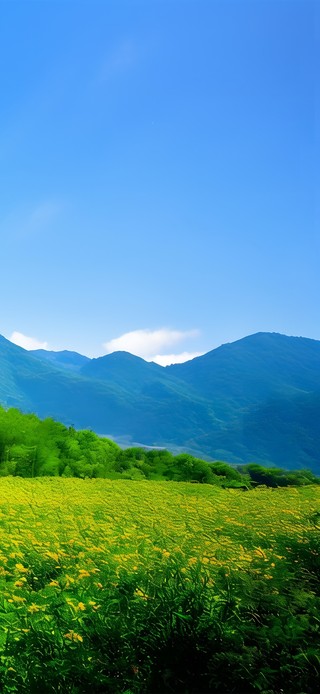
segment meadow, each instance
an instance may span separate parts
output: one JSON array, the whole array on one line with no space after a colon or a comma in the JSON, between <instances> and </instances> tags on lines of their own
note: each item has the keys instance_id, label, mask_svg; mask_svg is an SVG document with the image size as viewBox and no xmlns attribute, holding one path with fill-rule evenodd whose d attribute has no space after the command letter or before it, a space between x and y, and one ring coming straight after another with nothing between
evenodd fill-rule
<instances>
[{"instance_id":1,"label":"meadow","mask_svg":"<svg viewBox=\"0 0 320 694\"><path fill-rule=\"evenodd\" d=\"M2 692L105 692L133 694L156 692L183 692L187 694L206 692L260 692L267 694L286 692L312 694L320 687L319 550L320 487L270 489L262 487L248 491L185 483L98 479L50 478L25 479L8 477L0 479L0 686Z\"/></svg>"}]
</instances>

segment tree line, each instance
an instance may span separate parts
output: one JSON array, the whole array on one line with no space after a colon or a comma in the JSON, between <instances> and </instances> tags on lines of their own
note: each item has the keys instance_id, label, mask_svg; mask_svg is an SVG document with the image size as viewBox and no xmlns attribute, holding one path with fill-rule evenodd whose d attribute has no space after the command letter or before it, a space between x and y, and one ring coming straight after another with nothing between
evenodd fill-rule
<instances>
[{"instance_id":1,"label":"tree line","mask_svg":"<svg viewBox=\"0 0 320 694\"><path fill-rule=\"evenodd\" d=\"M77 431L50 418L40 420L35 414L23 414L18 410L13 408L6 410L0 407L0 476L16 476L25 477L54 476L88 478L105 478L116 479L184 481L217 485L221 487L251 489L258 485L265 485L269 487L290 486L301 486L320 483L320 479L308 470L287 471L280 468L268 468L255 463L242 466L233 466L223 462L208 462L186 453L175 455L164 449L146 449L142 447L133 447L122 450L113 440L100 437L90 430Z\"/></svg>"}]
</instances>

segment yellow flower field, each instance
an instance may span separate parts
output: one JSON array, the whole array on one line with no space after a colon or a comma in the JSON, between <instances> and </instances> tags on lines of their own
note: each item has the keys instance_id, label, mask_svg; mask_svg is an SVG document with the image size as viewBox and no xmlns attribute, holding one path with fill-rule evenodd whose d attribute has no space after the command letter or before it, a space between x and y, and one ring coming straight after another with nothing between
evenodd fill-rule
<instances>
[{"instance_id":1,"label":"yellow flower field","mask_svg":"<svg viewBox=\"0 0 320 694\"><path fill-rule=\"evenodd\" d=\"M41 588L46 588L46 601L51 593L86 585L89 579L91 586L103 591L105 581L116 581L121 573L150 572L159 568L178 565L187 574L192 565L201 564L213 575L218 567L243 568L260 556L265 560L267 574L275 563L283 558L276 552L275 539L279 533L300 537L305 530L305 518L320 507L320 487L312 487L270 490L263 489L247 493L235 490L223 490L214 487L176 483L145 483L125 481L61 479L49 478L28 480L4 478L0 482L0 577L4 595L15 604L28 603L40 580ZM96 609L96 604L79 607L70 602L73 610ZM32 601L28 610L32 613L37 611ZM40 608L48 611L51 605L47 604Z\"/></svg>"},{"instance_id":2,"label":"yellow flower field","mask_svg":"<svg viewBox=\"0 0 320 694\"><path fill-rule=\"evenodd\" d=\"M45 633L61 648L84 649L87 633L99 619L99 613L108 611L108 596L115 595L119 585L130 578L132 588L131 599L144 610L151 605L153 581L159 585L178 573L187 586L196 580L206 582L206 588L214 592L215 579L219 572L228 577L230 572L254 571L271 585L274 575L288 558L283 542L279 546L279 537L294 538L303 545L306 533L315 533L315 525L307 520L320 509L320 487L269 489L263 488L248 492L221 489L213 486L176 483L44 478L33 479L3 478L0 482L0 643L2 666L6 675L14 677L15 669L11 656L6 655L7 639L23 644L34 634Z\"/></svg>"}]
</instances>

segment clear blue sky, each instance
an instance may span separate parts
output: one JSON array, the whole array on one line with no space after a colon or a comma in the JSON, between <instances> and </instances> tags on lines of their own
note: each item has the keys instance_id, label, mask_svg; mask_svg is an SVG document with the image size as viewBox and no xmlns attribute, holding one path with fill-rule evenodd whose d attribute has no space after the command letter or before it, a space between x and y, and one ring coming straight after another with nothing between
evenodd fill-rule
<instances>
[{"instance_id":1,"label":"clear blue sky","mask_svg":"<svg viewBox=\"0 0 320 694\"><path fill-rule=\"evenodd\" d=\"M82 0L0 0L0 162L1 308L0 333L28 344L26 336L55 349L69 348L95 357L115 348L130 348L145 356L201 352L257 331L272 331L320 339L319 169L319 18L319 3L306 0Z\"/></svg>"}]
</instances>

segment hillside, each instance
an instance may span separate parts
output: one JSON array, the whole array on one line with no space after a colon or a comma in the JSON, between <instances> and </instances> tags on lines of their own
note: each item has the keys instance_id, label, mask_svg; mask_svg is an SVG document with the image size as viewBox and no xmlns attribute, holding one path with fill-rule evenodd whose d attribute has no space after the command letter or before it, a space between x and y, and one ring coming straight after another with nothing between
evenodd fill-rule
<instances>
[{"instance_id":1,"label":"hillside","mask_svg":"<svg viewBox=\"0 0 320 694\"><path fill-rule=\"evenodd\" d=\"M167 367L170 374L176 376L210 403L214 413L224 424L219 431L209 432L200 441L200 447L206 450L214 448L214 456L242 462L243 457L293 467L306 466L319 467L320 423L320 342L311 339L266 333L258 333L230 344L226 344L190 362Z\"/></svg>"},{"instance_id":2,"label":"hillside","mask_svg":"<svg viewBox=\"0 0 320 694\"><path fill-rule=\"evenodd\" d=\"M72 351L65 350L58 352L41 349L36 350L31 350L30 354L43 360L51 362L53 365L67 369L70 369L74 371L78 371L88 362L90 362L90 358Z\"/></svg>"},{"instance_id":3,"label":"hillside","mask_svg":"<svg viewBox=\"0 0 320 694\"><path fill-rule=\"evenodd\" d=\"M6 407L17 407L26 412L33 412L42 417L52 417L66 424L81 428L91 428L102 435L138 440L145 444L170 444L182 447L185 431L191 439L194 431L204 433L210 427L211 419L204 404L184 383L178 384L175 378L166 377L165 370L131 355L109 355L115 366L119 360L118 375L111 379L107 372L96 375L96 361L100 370L100 360L93 360L93 377L72 368L61 367L53 364L51 357L47 359L18 347L2 337L0 343L1 374L0 379L0 403ZM128 360L131 365L131 380L128 375ZM174 416L170 417L170 411L174 411Z\"/></svg>"},{"instance_id":4,"label":"hillside","mask_svg":"<svg viewBox=\"0 0 320 694\"><path fill-rule=\"evenodd\" d=\"M290 337L273 333L258 333L232 343L226 344L188 362L167 367L169 373L181 379L191 387L195 387L206 398L246 406L273 396L320 390L320 342L306 338Z\"/></svg>"},{"instance_id":5,"label":"hillside","mask_svg":"<svg viewBox=\"0 0 320 694\"><path fill-rule=\"evenodd\" d=\"M239 463L255 462L280 465L290 468L308 467L319 473L320 427L320 341L267 333L259 333L218 348L189 362L164 368L121 351L94 360L71 352L28 352L0 337L0 405L17 407L26 412L34 412L42 417L50 416L77 428L91 428L98 433L154 446L166 446L172 450L187 450L199 456Z\"/></svg>"}]
</instances>

